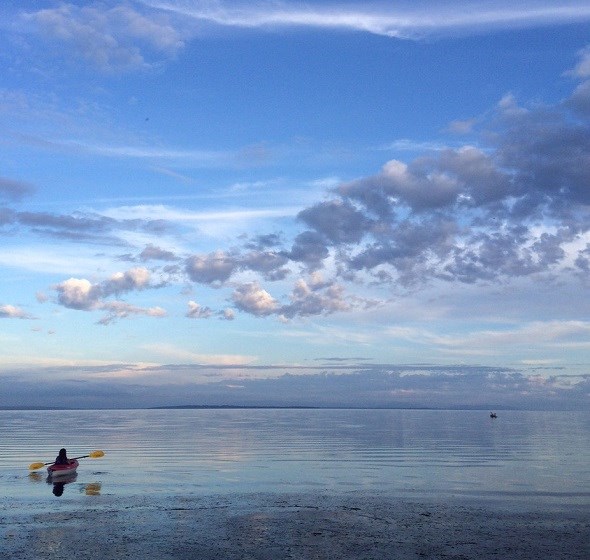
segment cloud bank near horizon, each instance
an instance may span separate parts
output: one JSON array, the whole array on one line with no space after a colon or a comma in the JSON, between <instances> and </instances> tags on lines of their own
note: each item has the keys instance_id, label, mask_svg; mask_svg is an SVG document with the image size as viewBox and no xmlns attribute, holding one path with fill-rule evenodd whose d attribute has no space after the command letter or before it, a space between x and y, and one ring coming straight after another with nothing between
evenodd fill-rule
<instances>
[{"instance_id":1,"label":"cloud bank near horizon","mask_svg":"<svg viewBox=\"0 0 590 560\"><path fill-rule=\"evenodd\" d=\"M51 380L56 371L41 368L24 376L22 371L5 374L10 383L10 393L3 398L2 407L48 406L89 408L107 406L112 408L170 406L276 406L422 408L496 408L585 410L590 387L590 375L581 376L555 375L547 378L534 371L528 374L514 369L459 365L455 366L349 364L345 363L311 367L267 366L214 366L178 365L137 367L132 365L92 366L84 367L84 381L78 367L60 368L61 375L72 379ZM174 383L161 382L163 378L176 379Z\"/></svg>"}]
</instances>

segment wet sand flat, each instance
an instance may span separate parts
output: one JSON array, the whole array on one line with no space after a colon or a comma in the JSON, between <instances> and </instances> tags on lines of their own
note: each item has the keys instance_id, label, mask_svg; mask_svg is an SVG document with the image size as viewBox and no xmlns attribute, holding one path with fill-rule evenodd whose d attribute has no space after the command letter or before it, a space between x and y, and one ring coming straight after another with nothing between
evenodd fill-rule
<instances>
[{"instance_id":1,"label":"wet sand flat","mask_svg":"<svg viewBox=\"0 0 590 560\"><path fill-rule=\"evenodd\" d=\"M0 534L3 557L13 560L80 558L108 560L124 558L262 560L299 559L474 559L487 558L510 559L590 559L590 521L587 509L579 508L567 512L517 511L466 503L423 502L372 497L301 494L248 494L242 495L147 497L93 496L70 502L7 503L0 513ZM56 508L50 515L46 506Z\"/></svg>"}]
</instances>

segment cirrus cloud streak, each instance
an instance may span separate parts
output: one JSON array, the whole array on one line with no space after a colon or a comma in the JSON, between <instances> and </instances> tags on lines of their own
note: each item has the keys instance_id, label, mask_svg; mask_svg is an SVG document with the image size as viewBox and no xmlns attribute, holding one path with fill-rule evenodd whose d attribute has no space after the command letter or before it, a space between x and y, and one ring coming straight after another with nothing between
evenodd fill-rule
<instances>
[{"instance_id":1,"label":"cirrus cloud streak","mask_svg":"<svg viewBox=\"0 0 590 560\"><path fill-rule=\"evenodd\" d=\"M461 33L501 28L526 27L583 21L590 19L590 9L583 2L571 2L557 6L530 0L523 4L516 5L508 2L496 2L491 9L488 4L477 2L445 4L398 3L392 8L376 2L365 2L362 6L352 3L326 3L318 2L312 5L295 2L188 2L184 0L143 0L146 5L224 27L255 28L298 27L358 31L400 39L417 39L428 35L457 32Z\"/></svg>"}]
</instances>

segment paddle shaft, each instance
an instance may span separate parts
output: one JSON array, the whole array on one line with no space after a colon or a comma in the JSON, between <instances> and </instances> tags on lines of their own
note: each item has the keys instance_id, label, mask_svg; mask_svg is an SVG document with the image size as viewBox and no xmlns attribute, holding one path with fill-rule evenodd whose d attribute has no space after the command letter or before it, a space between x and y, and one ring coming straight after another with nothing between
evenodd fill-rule
<instances>
[{"instance_id":1,"label":"paddle shaft","mask_svg":"<svg viewBox=\"0 0 590 560\"><path fill-rule=\"evenodd\" d=\"M96 457L100 457L104 455L104 453L99 451L86 455L76 457L69 460L76 460L78 459L91 457L94 458L96 453L100 453L100 455L96 455ZM44 466L51 465L55 464L55 461L50 461L52 462L43 463L38 466L35 467L35 470ZM37 464L35 463L28 468L30 468Z\"/></svg>"},{"instance_id":2,"label":"paddle shaft","mask_svg":"<svg viewBox=\"0 0 590 560\"><path fill-rule=\"evenodd\" d=\"M69 459L70 461L79 459L83 458L87 458L92 456L90 455L87 455L83 456L76 457ZM52 462L44 463L44 466L48 465L55 464L55 461Z\"/></svg>"}]
</instances>

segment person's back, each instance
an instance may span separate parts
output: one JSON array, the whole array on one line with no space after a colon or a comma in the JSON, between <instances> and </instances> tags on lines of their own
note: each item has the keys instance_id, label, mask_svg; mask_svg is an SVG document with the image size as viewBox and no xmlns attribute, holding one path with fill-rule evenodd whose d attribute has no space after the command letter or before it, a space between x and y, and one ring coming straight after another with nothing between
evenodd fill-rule
<instances>
[{"instance_id":1,"label":"person's back","mask_svg":"<svg viewBox=\"0 0 590 560\"><path fill-rule=\"evenodd\" d=\"M69 458L68 460L66 449L62 448L59 452L58 456L56 457L55 464L58 465L65 465L70 463Z\"/></svg>"}]
</instances>

